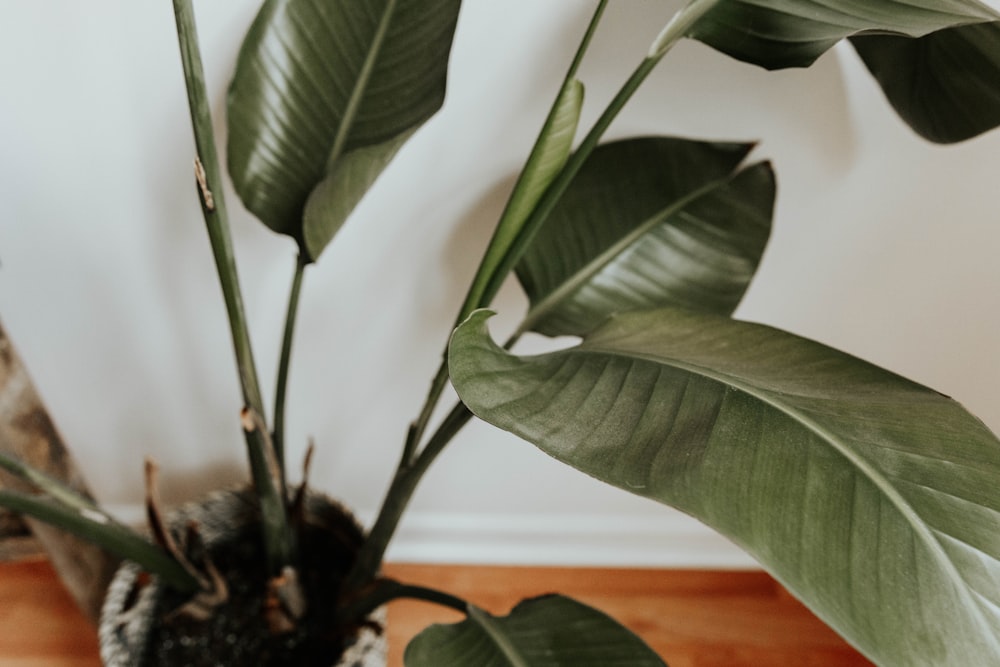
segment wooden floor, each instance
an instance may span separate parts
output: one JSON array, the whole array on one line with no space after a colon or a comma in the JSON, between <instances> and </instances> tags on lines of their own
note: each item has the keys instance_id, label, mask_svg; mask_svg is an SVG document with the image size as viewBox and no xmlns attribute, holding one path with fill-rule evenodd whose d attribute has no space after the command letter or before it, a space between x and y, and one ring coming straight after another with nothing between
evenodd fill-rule
<instances>
[{"instance_id":1,"label":"wooden floor","mask_svg":"<svg viewBox=\"0 0 1000 667\"><path fill-rule=\"evenodd\" d=\"M852 667L870 665L763 573L750 572L521 568L393 564L386 569L389 575L411 583L420 583L448 590L492 612L505 613L521 598L558 591L604 610L644 638L673 667ZM7 667L98 667L99 662L93 628L80 616L43 559L0 564L0 665ZM429 623L457 621L457 615L425 603L404 601L391 604L388 627L391 647L390 667L401 667L405 642Z\"/></svg>"}]
</instances>

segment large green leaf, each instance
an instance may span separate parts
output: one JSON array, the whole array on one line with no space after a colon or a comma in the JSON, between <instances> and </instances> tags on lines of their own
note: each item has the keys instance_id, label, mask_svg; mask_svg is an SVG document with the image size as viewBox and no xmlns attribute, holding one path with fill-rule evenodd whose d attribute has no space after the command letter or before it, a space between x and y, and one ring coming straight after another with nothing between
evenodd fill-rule
<instances>
[{"instance_id":1,"label":"large green leaf","mask_svg":"<svg viewBox=\"0 0 1000 667\"><path fill-rule=\"evenodd\" d=\"M917 37L947 27L1000 19L1000 15L976 0L716 0L713 7L688 31L688 35L740 60L772 69L791 67L806 67L841 39L864 32L888 32Z\"/></svg>"},{"instance_id":2,"label":"large green leaf","mask_svg":"<svg viewBox=\"0 0 1000 667\"><path fill-rule=\"evenodd\" d=\"M507 617L495 617L476 607L470 607L468 620L451 626L435 625L420 633L406 648L404 662L407 667L663 667L664 662L634 634L603 613L566 597L551 595L522 602Z\"/></svg>"},{"instance_id":3,"label":"large green leaf","mask_svg":"<svg viewBox=\"0 0 1000 667\"><path fill-rule=\"evenodd\" d=\"M523 326L548 335L583 335L615 312L675 304L730 314L738 304L756 270L769 235L775 190L773 173L767 164L758 164L733 175L752 145L651 137L616 142L599 147L586 162L522 258L516 272L532 304Z\"/></svg>"},{"instance_id":4,"label":"large green leaf","mask_svg":"<svg viewBox=\"0 0 1000 667\"><path fill-rule=\"evenodd\" d=\"M229 137L228 164L236 189L247 208L272 229L295 238L308 258L314 261L408 136L439 109L444 99L448 59L461 0L267 0L255 20L241 48L228 100Z\"/></svg>"},{"instance_id":5,"label":"large green leaf","mask_svg":"<svg viewBox=\"0 0 1000 667\"><path fill-rule=\"evenodd\" d=\"M720 531L746 549L829 623L874 660L886 665L970 666L1000 664L1000 441L953 400L843 353L778 330L708 314L671 308L620 315L588 337L579 347L535 357L516 357L496 347L486 331L486 314L478 312L455 332L451 347L451 376L462 400L481 418L525 438L556 458L613 485L682 509Z\"/></svg>"},{"instance_id":6,"label":"large green leaf","mask_svg":"<svg viewBox=\"0 0 1000 667\"><path fill-rule=\"evenodd\" d=\"M882 35L860 36L851 39L852 44L882 88L887 98L900 116L921 136L938 143L951 143L966 140L1000 125L1000 21L942 30L918 39Z\"/></svg>"}]
</instances>

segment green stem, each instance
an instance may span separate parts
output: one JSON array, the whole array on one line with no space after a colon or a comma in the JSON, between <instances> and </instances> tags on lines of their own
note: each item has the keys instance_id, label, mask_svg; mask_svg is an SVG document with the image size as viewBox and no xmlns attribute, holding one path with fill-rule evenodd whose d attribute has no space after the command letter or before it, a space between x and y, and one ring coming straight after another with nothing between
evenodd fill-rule
<instances>
[{"instance_id":1,"label":"green stem","mask_svg":"<svg viewBox=\"0 0 1000 667\"><path fill-rule=\"evenodd\" d=\"M644 59L626 82L548 188L523 226L522 230L491 275L481 293L470 296L462 306L455 324L460 324L473 310L489 305L535 235L573 179L579 171L613 121L673 44L684 34L671 29L657 39L658 50ZM404 461L414 454L430 418L447 384L446 354L443 359L419 418L411 429L406 443ZM603 0L597 9L565 80L569 81L574 77L606 6ZM688 10L683 10L667 25L686 28L687 23L677 19Z\"/></svg>"},{"instance_id":2,"label":"green stem","mask_svg":"<svg viewBox=\"0 0 1000 667\"><path fill-rule=\"evenodd\" d=\"M46 496L63 505L81 512L97 512L109 518L100 507L89 498L82 495L69 486L64 482L53 477L44 472L6 454L0 452L0 467L15 476L35 487Z\"/></svg>"},{"instance_id":3,"label":"green stem","mask_svg":"<svg viewBox=\"0 0 1000 667\"><path fill-rule=\"evenodd\" d=\"M447 416L413 463L398 468L375 521L346 580L347 589L359 588L376 576L380 568L385 551L417 486L432 463L459 431L471 418L472 414L464 404L458 403Z\"/></svg>"},{"instance_id":4,"label":"green stem","mask_svg":"<svg viewBox=\"0 0 1000 667\"><path fill-rule=\"evenodd\" d=\"M631 96L652 70L659 59L646 58L615 98L545 193L525 224L530 233L520 235L492 277L484 293L474 300L467 300L463 306L456 324L475 309L490 303L539 226L549 214L557 201L597 144L600 138ZM429 420L447 384L447 357L445 353L419 417L410 428L399 469L369 539L374 539L377 550L381 540L388 540L398 521L397 512L401 512L419 480L413 478L413 471L406 468L415 455ZM606 6L606 0L600 3L566 77L567 81L574 77ZM389 532L375 531L384 524ZM362 566L370 570L374 563L366 563ZM382 521L384 512L391 514ZM397 499L392 497L397 493L403 497Z\"/></svg>"},{"instance_id":5,"label":"green stem","mask_svg":"<svg viewBox=\"0 0 1000 667\"><path fill-rule=\"evenodd\" d=\"M278 367L273 418L272 440L276 457L284 479L286 470L284 446L285 422L285 409L292 343L300 298L303 278L307 262L304 256L300 253L297 258L289 299Z\"/></svg>"},{"instance_id":6,"label":"green stem","mask_svg":"<svg viewBox=\"0 0 1000 667\"><path fill-rule=\"evenodd\" d=\"M240 288L222 186L223 182L216 149L209 104L191 0L174 0L174 8L197 155L197 172L200 198L214 258L226 306L245 404L264 415L260 390L253 358L244 306Z\"/></svg>"},{"instance_id":7,"label":"green stem","mask_svg":"<svg viewBox=\"0 0 1000 667\"><path fill-rule=\"evenodd\" d=\"M478 307L486 307L497 294L501 286L556 205L559 200L598 144L606 131L618 114L656 65L658 61L646 57L633 73L568 160L565 166L551 183L526 221L521 232L515 240L487 284Z\"/></svg>"},{"instance_id":8,"label":"green stem","mask_svg":"<svg viewBox=\"0 0 1000 667\"><path fill-rule=\"evenodd\" d=\"M284 503L284 482L279 473L275 479L274 452L269 450L270 437L262 437L257 420L263 422L264 409L252 352L223 193L221 172L215 144L208 97L191 0L173 0L174 12L197 154L196 175L202 209L227 311L245 409L245 414L253 415L254 429L244 429L250 466L257 494L265 511L263 526L268 557L278 557L291 551L291 545L285 543L290 535ZM271 569L276 572L290 562L268 562ZM268 435L264 424L263 436Z\"/></svg>"},{"instance_id":9,"label":"green stem","mask_svg":"<svg viewBox=\"0 0 1000 667\"><path fill-rule=\"evenodd\" d=\"M135 562L148 571L158 576L167 585L182 593L190 594L200 589L197 580L178 562L171 557L166 552L131 529L115 521L103 513L67 506L47 498L0 489L0 505L11 510L34 518L77 536L125 559Z\"/></svg>"},{"instance_id":10,"label":"green stem","mask_svg":"<svg viewBox=\"0 0 1000 667\"><path fill-rule=\"evenodd\" d=\"M595 10L587 29L575 54L572 62L563 82L563 87L569 82L576 78L579 68L596 32L608 4L608 0L600 0L598 6Z\"/></svg>"},{"instance_id":11,"label":"green stem","mask_svg":"<svg viewBox=\"0 0 1000 667\"><path fill-rule=\"evenodd\" d=\"M400 465L409 465L416 453L433 413L448 382L447 355L446 350L442 355L442 360L433 380L425 402L418 417L411 425L408 432Z\"/></svg>"},{"instance_id":12,"label":"green stem","mask_svg":"<svg viewBox=\"0 0 1000 667\"><path fill-rule=\"evenodd\" d=\"M651 46L648 57L659 60L678 42L685 37L692 27L721 2L721 0L691 0L687 6L678 12L656 38Z\"/></svg>"},{"instance_id":13,"label":"green stem","mask_svg":"<svg viewBox=\"0 0 1000 667\"><path fill-rule=\"evenodd\" d=\"M546 190L492 276L484 291L477 307L486 307L497 294L502 284L522 256L524 252L612 123L624 107L671 48L685 36L692 26L721 0L695 0L675 15L654 42L649 53L639 64L617 93L560 172Z\"/></svg>"},{"instance_id":14,"label":"green stem","mask_svg":"<svg viewBox=\"0 0 1000 667\"><path fill-rule=\"evenodd\" d=\"M614 120L660 61L700 18L720 0L695 0L676 14L657 39L650 51L617 93L560 172L546 190L498 267L493 272L485 290L475 301L464 303L458 324L475 308L484 307L491 302L537 232ZM430 465L472 415L462 403L455 407L418 455L417 449L430 418L447 384L448 377L447 358L445 354L418 420L410 427L403 456L372 529L347 580L347 586L356 588L376 576L388 544L416 487ZM602 0L599 5L567 75L567 81L574 77L607 3ZM515 338L504 347L508 349L519 335L515 333Z\"/></svg>"},{"instance_id":15,"label":"green stem","mask_svg":"<svg viewBox=\"0 0 1000 667\"><path fill-rule=\"evenodd\" d=\"M418 417L411 426L405 444L402 460L404 464L411 461L419 446L431 417L443 393L448 381L447 363L447 350L442 355L441 364L433 380L425 402ZM598 26L608 4L608 0L601 0L596 9L560 87L560 93L576 78L579 68L596 32ZM458 314L454 326L460 324L473 310L486 305L495 296L495 292L487 296L470 291ZM481 273L489 270L487 263L491 257L488 250L484 255L472 284L477 284ZM546 122L543 127L547 127L552 118L558 111L558 95L550 111ZM512 191L511 200L516 195L521 185L520 181ZM543 139L540 135L535 145Z\"/></svg>"},{"instance_id":16,"label":"green stem","mask_svg":"<svg viewBox=\"0 0 1000 667\"><path fill-rule=\"evenodd\" d=\"M282 478L279 464L275 456L269 433L262 418L251 410L246 408L240 413L245 439L250 450L262 455L249 457L255 493L259 501L265 553L270 574L276 575L287 565L297 562L297 544L296 535L289 520L286 501L287 493L281 482Z\"/></svg>"},{"instance_id":17,"label":"green stem","mask_svg":"<svg viewBox=\"0 0 1000 667\"><path fill-rule=\"evenodd\" d=\"M428 441L426 446L412 464L400 465L391 483L382 506L352 569L346 580L347 588L358 587L376 576L380 568L384 554L412 496L424 475L448 444L474 415L464 403L459 402L452 409ZM517 333L505 343L504 348L510 350L520 337Z\"/></svg>"},{"instance_id":18,"label":"green stem","mask_svg":"<svg viewBox=\"0 0 1000 667\"><path fill-rule=\"evenodd\" d=\"M348 622L363 618L379 607L394 600L404 598L426 601L453 609L464 614L468 613L469 603L451 594L427 587L402 583L391 579L384 579L377 581L371 591L364 596L338 610L337 615L340 622Z\"/></svg>"}]
</instances>

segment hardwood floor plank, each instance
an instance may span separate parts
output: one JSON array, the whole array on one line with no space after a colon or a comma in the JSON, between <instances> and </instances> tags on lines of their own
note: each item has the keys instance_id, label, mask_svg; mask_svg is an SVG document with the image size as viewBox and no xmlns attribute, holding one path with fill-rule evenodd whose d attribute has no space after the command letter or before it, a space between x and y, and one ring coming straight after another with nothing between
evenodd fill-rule
<instances>
[{"instance_id":1,"label":"hardwood floor plank","mask_svg":"<svg viewBox=\"0 0 1000 667\"><path fill-rule=\"evenodd\" d=\"M0 663L6 667L100 667L97 650L96 630L77 608L45 559L0 563Z\"/></svg>"},{"instance_id":2,"label":"hardwood floor plank","mask_svg":"<svg viewBox=\"0 0 1000 667\"><path fill-rule=\"evenodd\" d=\"M752 572L418 565L389 563L384 574L404 581L441 588L466 599L495 614L504 614L521 599L557 591L606 611L646 640L673 667L861 667L871 665L764 573ZM44 559L0 564L0 665L7 667L99 667L95 629L82 617ZM390 667L401 667L405 643L431 623L460 621L458 613L419 601L399 601L389 606Z\"/></svg>"},{"instance_id":3,"label":"hardwood floor plank","mask_svg":"<svg viewBox=\"0 0 1000 667\"><path fill-rule=\"evenodd\" d=\"M574 568L464 567L390 564L385 575L446 590L497 614L505 613L522 598L557 591L603 610L638 634L673 667L862 667L872 665L763 572L749 572ZM391 606L389 612L390 666L401 666L404 644L429 622L454 622L459 616L423 603L405 601Z\"/></svg>"}]
</instances>

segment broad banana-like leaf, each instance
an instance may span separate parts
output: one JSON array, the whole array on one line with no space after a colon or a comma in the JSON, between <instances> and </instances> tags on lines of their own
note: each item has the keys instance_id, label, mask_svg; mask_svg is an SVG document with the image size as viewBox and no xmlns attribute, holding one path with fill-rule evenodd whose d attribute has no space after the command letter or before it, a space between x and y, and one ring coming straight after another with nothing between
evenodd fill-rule
<instances>
[{"instance_id":1,"label":"broad banana-like leaf","mask_svg":"<svg viewBox=\"0 0 1000 667\"><path fill-rule=\"evenodd\" d=\"M947 29L916 39L887 35L857 36L850 40L898 114L919 134L928 140L940 143L952 143L969 139L1000 125L1000 21Z\"/></svg>"},{"instance_id":2,"label":"broad banana-like leaf","mask_svg":"<svg viewBox=\"0 0 1000 667\"><path fill-rule=\"evenodd\" d=\"M440 108L444 99L448 60L461 0L268 0L259 12L241 48L228 98L228 165L236 190L247 208L273 230L296 239L307 258L314 261L405 140Z\"/></svg>"},{"instance_id":3,"label":"broad banana-like leaf","mask_svg":"<svg viewBox=\"0 0 1000 667\"><path fill-rule=\"evenodd\" d=\"M486 330L487 313L478 311L454 333L450 351L451 377L461 398L476 415L531 442L549 454L598 479L689 513L741 545L830 625L876 662L889 666L961 667L1000 664L1000 444L982 423L949 398L851 356L782 331L706 313L668 308L616 316L577 347L535 357L516 357L497 347Z\"/></svg>"},{"instance_id":4,"label":"broad banana-like leaf","mask_svg":"<svg viewBox=\"0 0 1000 667\"><path fill-rule=\"evenodd\" d=\"M495 617L480 609L470 606L467 620L451 626L439 625L432 626L414 638L405 650L404 664L409 667L665 667L665 663L632 632L601 612L563 596L551 595L520 602L507 617Z\"/></svg>"},{"instance_id":5,"label":"broad banana-like leaf","mask_svg":"<svg viewBox=\"0 0 1000 667\"><path fill-rule=\"evenodd\" d=\"M740 60L770 69L808 66L841 39L864 32L885 32L917 37L945 28L1000 19L1000 15L977 0L718 0L706 0L715 5L694 24L687 35Z\"/></svg>"},{"instance_id":6,"label":"broad banana-like leaf","mask_svg":"<svg viewBox=\"0 0 1000 667\"><path fill-rule=\"evenodd\" d=\"M729 314L736 308L757 268L769 236L775 191L774 175L766 163L736 171L752 145L648 137L609 143L594 151L523 256L516 273L530 300L530 309L522 327L549 335L584 335L614 313L674 304Z\"/></svg>"}]
</instances>

